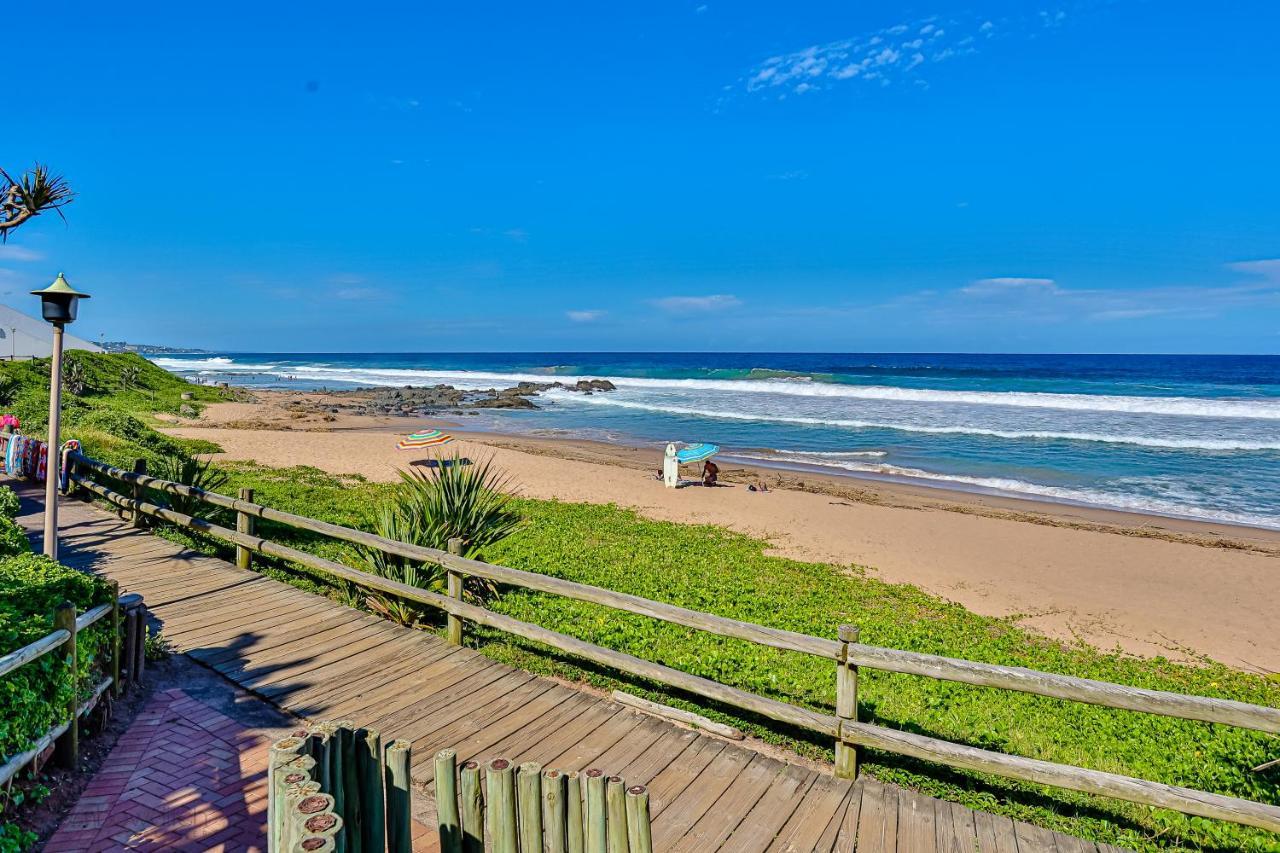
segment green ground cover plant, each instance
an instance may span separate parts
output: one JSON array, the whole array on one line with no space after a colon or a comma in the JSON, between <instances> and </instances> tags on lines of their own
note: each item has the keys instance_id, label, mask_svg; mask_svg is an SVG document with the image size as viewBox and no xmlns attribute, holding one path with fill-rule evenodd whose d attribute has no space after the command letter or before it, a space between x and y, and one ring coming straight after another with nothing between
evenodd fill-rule
<instances>
[{"instance_id":1,"label":"green ground cover plant","mask_svg":"<svg viewBox=\"0 0 1280 853\"><path fill-rule=\"evenodd\" d=\"M133 353L110 354L69 351L65 356L62 437L79 439L91 456L131 470L134 459L144 458L153 466L172 456L185 457L218 449L208 442L170 438L155 430L155 413L177 415L198 413L203 404L228 398L225 391L214 387L193 385ZM10 385L10 402L0 407L20 417L23 433L43 438L47 427L49 399L49 359L0 363L0 385ZM65 379L70 370L79 393L73 393ZM191 394L192 400L182 400L183 393Z\"/></svg>"},{"instance_id":2,"label":"green ground cover plant","mask_svg":"<svg viewBox=\"0 0 1280 853\"><path fill-rule=\"evenodd\" d=\"M1280 706L1280 682L1204 661L1198 665L1139 658L1056 642L1005 619L980 616L909 585L883 583L860 567L807 563L767 555L767 542L714 527L650 521L618 507L520 499L512 505L525 519L519 532L485 551L491 561L760 624L832 638L841 623L859 624L866 643L1193 694ZM1265 734L907 676L862 670L860 719L985 748L1273 803L1280 802L1280 772L1250 770L1280 754L1280 740ZM862 764L872 775L947 799L1083 837L1142 850L1270 851L1280 849L1277 836L1235 825L974 774L870 751ZM834 707L835 667L829 662L734 641L610 609L524 590L506 589L487 606L520 619L760 694L831 713ZM580 662L501 633L467 626L467 642L487 655L531 671L630 692L706 714L814 758L830 758L830 743ZM264 504L341 524L374 529L370 510L394 487L302 468L277 470L246 464L228 465L229 487L252 486ZM264 536L360 567L361 557L354 547L268 523L258 529ZM352 604L361 598L311 573L266 560L263 571ZM209 551L229 555L225 546L177 535Z\"/></svg>"}]
</instances>

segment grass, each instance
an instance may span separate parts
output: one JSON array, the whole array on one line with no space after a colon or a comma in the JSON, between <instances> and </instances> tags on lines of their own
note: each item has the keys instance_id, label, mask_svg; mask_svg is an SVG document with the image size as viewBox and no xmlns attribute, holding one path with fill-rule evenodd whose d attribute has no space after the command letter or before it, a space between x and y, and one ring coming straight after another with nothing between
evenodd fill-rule
<instances>
[{"instance_id":1,"label":"grass","mask_svg":"<svg viewBox=\"0 0 1280 853\"><path fill-rule=\"evenodd\" d=\"M883 583L857 567L806 563L766 555L767 542L716 528L651 521L617 507L520 500L515 505L528 521L519 533L486 552L491 561L714 613L818 636L833 637L842 622L860 625L863 642L1167 690L1280 706L1280 683L1208 662L1198 667L1160 659L1140 659L1052 641L1001 619L980 616L908 585ZM1249 769L1277 756L1280 740L1264 734L864 669L860 682L860 719L990 749L1274 803L1280 800L1280 771L1256 774ZM829 662L726 639L593 605L518 589L506 589L490 608L593 642L774 698L831 713L834 706L834 666ZM1280 849L1276 836L1230 824L942 768L871 751L862 765L874 775L943 798L1086 838L1143 850L1182 849L1268 851ZM830 759L830 743L562 656L516 638L468 627L468 642L487 655L527 670L635 693L706 714L814 758ZM373 508L392 488L353 477L335 478L311 468L279 470L241 463L227 467L232 487L253 486L262 503L346 525L369 528ZM262 525L262 535L358 566L361 558L350 546L275 525ZM263 571L351 603L360 596L276 563L266 563ZM227 549L200 541L200 547L227 554Z\"/></svg>"}]
</instances>

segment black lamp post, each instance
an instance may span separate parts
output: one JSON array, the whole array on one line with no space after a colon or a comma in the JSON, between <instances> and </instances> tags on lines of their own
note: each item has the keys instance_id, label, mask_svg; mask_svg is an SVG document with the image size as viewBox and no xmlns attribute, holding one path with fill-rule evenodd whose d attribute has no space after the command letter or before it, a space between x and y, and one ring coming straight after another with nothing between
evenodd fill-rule
<instances>
[{"instance_id":1,"label":"black lamp post","mask_svg":"<svg viewBox=\"0 0 1280 853\"><path fill-rule=\"evenodd\" d=\"M51 364L47 475L43 546L44 554L56 560L58 551L57 534L57 501L60 476L60 417L61 375L64 326L76 320L78 301L82 298L89 298L89 294L75 291L60 272L54 282L45 289L32 291L32 295L41 296L43 318L53 325L53 335Z\"/></svg>"}]
</instances>

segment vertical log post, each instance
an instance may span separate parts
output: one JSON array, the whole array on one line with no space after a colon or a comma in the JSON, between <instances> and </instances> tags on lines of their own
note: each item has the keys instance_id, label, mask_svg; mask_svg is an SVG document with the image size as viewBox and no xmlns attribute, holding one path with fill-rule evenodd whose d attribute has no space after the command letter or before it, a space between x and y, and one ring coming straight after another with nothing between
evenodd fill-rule
<instances>
[{"instance_id":1,"label":"vertical log post","mask_svg":"<svg viewBox=\"0 0 1280 853\"><path fill-rule=\"evenodd\" d=\"M345 850L349 853L363 853L363 817L361 813L360 776L358 764L357 731L355 724L349 720L339 721L339 743L341 751L341 772L339 784L342 795L342 807L338 812L344 823Z\"/></svg>"},{"instance_id":2,"label":"vertical log post","mask_svg":"<svg viewBox=\"0 0 1280 853\"><path fill-rule=\"evenodd\" d=\"M146 526L146 516L136 508L131 511L130 521L132 527L140 529ZM142 503L144 499L144 487L138 483L134 483L131 488L132 498L136 505ZM135 474L143 475L147 474L147 461L143 458L137 458L134 463L133 470Z\"/></svg>"},{"instance_id":3,"label":"vertical log post","mask_svg":"<svg viewBox=\"0 0 1280 853\"><path fill-rule=\"evenodd\" d=\"M133 658L130 663L130 667L135 683L141 683L144 675L145 665L145 650L147 631L147 614L144 606L140 602L135 609L133 649Z\"/></svg>"},{"instance_id":4,"label":"vertical log post","mask_svg":"<svg viewBox=\"0 0 1280 853\"><path fill-rule=\"evenodd\" d=\"M78 674L76 612L74 605L68 602L64 602L56 608L53 623L54 628L69 632L69 638L64 645L64 658L68 670L67 674L72 686L68 703L68 710L70 722L68 729L56 742L56 752L59 763L63 766L74 770L78 763Z\"/></svg>"},{"instance_id":5,"label":"vertical log post","mask_svg":"<svg viewBox=\"0 0 1280 853\"><path fill-rule=\"evenodd\" d=\"M457 797L456 754L451 748L436 753L435 760L436 806L439 840L441 853L461 853L462 848L461 828Z\"/></svg>"},{"instance_id":6,"label":"vertical log post","mask_svg":"<svg viewBox=\"0 0 1280 853\"><path fill-rule=\"evenodd\" d=\"M564 774L554 768L544 771L542 779L542 816L545 839L545 848L548 853L567 853L566 803L565 799L566 783Z\"/></svg>"},{"instance_id":7,"label":"vertical log post","mask_svg":"<svg viewBox=\"0 0 1280 853\"><path fill-rule=\"evenodd\" d=\"M359 776L359 792L363 822L361 830L363 853L385 853L386 847L385 820L386 815L383 791L382 753L380 733L374 730L360 729L357 733L356 741Z\"/></svg>"},{"instance_id":8,"label":"vertical log post","mask_svg":"<svg viewBox=\"0 0 1280 853\"><path fill-rule=\"evenodd\" d=\"M628 832L625 796L625 784L619 776L609 776L606 781L607 841L607 853L628 853Z\"/></svg>"},{"instance_id":9,"label":"vertical log post","mask_svg":"<svg viewBox=\"0 0 1280 853\"><path fill-rule=\"evenodd\" d=\"M860 629L853 625L842 625L838 630L838 637L841 643L837 665L837 684L836 715L840 722L847 720L857 722L857 689L858 667L848 663L848 644L859 642ZM845 743L838 733L835 746L835 774L838 778L853 779L857 777L857 750L855 746Z\"/></svg>"},{"instance_id":10,"label":"vertical log post","mask_svg":"<svg viewBox=\"0 0 1280 853\"><path fill-rule=\"evenodd\" d=\"M447 594L458 601L462 601L463 591L463 575L450 569L447 573ZM448 641L455 645L462 645L462 618L450 613L447 617L447 633ZM456 556L461 556L463 552L463 540L459 538L450 538L447 544L449 553Z\"/></svg>"},{"instance_id":11,"label":"vertical log post","mask_svg":"<svg viewBox=\"0 0 1280 853\"><path fill-rule=\"evenodd\" d=\"M110 645L112 688L112 695L118 699L121 695L121 656L122 646L120 633L121 629L121 624L119 598L119 581L111 580L108 585L112 600L110 623L111 638Z\"/></svg>"},{"instance_id":12,"label":"vertical log post","mask_svg":"<svg viewBox=\"0 0 1280 853\"><path fill-rule=\"evenodd\" d=\"M584 833L585 825L583 810L583 800L580 774L576 771L571 771L566 776L566 790L565 794L566 808L566 822L567 826L566 843L567 853L585 853Z\"/></svg>"},{"instance_id":13,"label":"vertical log post","mask_svg":"<svg viewBox=\"0 0 1280 853\"><path fill-rule=\"evenodd\" d=\"M236 525L237 532L250 536L255 535L256 517L242 510L237 510ZM252 559L252 552L247 548L237 545L235 551L237 568L247 570L251 569ZM254 503L254 488L240 488L239 493L239 500L249 503Z\"/></svg>"},{"instance_id":14,"label":"vertical log post","mask_svg":"<svg viewBox=\"0 0 1280 853\"><path fill-rule=\"evenodd\" d=\"M412 818L410 776L411 742L398 739L387 746L385 754L386 792L386 828L388 853L412 853Z\"/></svg>"},{"instance_id":15,"label":"vertical log post","mask_svg":"<svg viewBox=\"0 0 1280 853\"><path fill-rule=\"evenodd\" d=\"M541 787L541 766L536 763L522 763L518 768L517 781L517 801L519 816L519 828L520 850L525 851L536 851L540 853L543 849L542 794Z\"/></svg>"},{"instance_id":16,"label":"vertical log post","mask_svg":"<svg viewBox=\"0 0 1280 853\"><path fill-rule=\"evenodd\" d=\"M478 762L472 760L464 763L460 772L461 819L463 846L463 853L484 853L484 833L482 797Z\"/></svg>"},{"instance_id":17,"label":"vertical log post","mask_svg":"<svg viewBox=\"0 0 1280 853\"><path fill-rule=\"evenodd\" d=\"M510 761L499 758L489 762L486 773L487 793L488 825L493 853L518 853L517 835L517 813L515 795L514 774Z\"/></svg>"},{"instance_id":18,"label":"vertical log post","mask_svg":"<svg viewBox=\"0 0 1280 853\"><path fill-rule=\"evenodd\" d=\"M602 769L592 768L585 772L586 802L586 835L585 853L607 853L605 778Z\"/></svg>"},{"instance_id":19,"label":"vertical log post","mask_svg":"<svg viewBox=\"0 0 1280 853\"><path fill-rule=\"evenodd\" d=\"M626 790L626 807L630 853L653 853L649 799L648 791L645 786L635 785Z\"/></svg>"}]
</instances>

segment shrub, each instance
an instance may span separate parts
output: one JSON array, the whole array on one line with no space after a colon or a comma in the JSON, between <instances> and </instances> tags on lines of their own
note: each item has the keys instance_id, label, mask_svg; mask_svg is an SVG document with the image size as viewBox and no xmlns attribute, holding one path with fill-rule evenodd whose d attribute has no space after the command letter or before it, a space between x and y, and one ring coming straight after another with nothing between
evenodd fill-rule
<instances>
[{"instance_id":1,"label":"shrub","mask_svg":"<svg viewBox=\"0 0 1280 853\"><path fill-rule=\"evenodd\" d=\"M390 500L379 508L372 525L379 536L415 545L445 550L450 539L462 539L464 556L478 557L485 549L508 537L521 527L521 515L513 509L508 493L509 480L494 467L491 460L466 466L456 457L426 474L421 471L403 472ZM443 589L445 572L440 566L406 559L369 548L365 553L366 563L375 574L425 589ZM416 609L401 600L372 595L368 601L372 608L403 624L412 624L416 617ZM478 578L467 578L471 596L482 598L492 596L493 588L488 582Z\"/></svg>"},{"instance_id":2,"label":"shrub","mask_svg":"<svg viewBox=\"0 0 1280 853\"><path fill-rule=\"evenodd\" d=\"M11 519L16 518L20 510L20 499L16 493L12 488L5 486L0 486L0 517Z\"/></svg>"},{"instance_id":3,"label":"shrub","mask_svg":"<svg viewBox=\"0 0 1280 853\"><path fill-rule=\"evenodd\" d=\"M216 492L228 482L228 475L212 466L210 462L198 460L185 455L173 454L161 458L150 471L153 476L207 492ZM195 517L203 517L216 508L196 498L167 491L162 493L161 502L174 511Z\"/></svg>"},{"instance_id":4,"label":"shrub","mask_svg":"<svg viewBox=\"0 0 1280 853\"><path fill-rule=\"evenodd\" d=\"M30 553L30 544L25 531L12 520L8 518L0 518L0 557L15 556Z\"/></svg>"},{"instance_id":5,"label":"shrub","mask_svg":"<svg viewBox=\"0 0 1280 853\"><path fill-rule=\"evenodd\" d=\"M78 658L77 687L73 688L64 668L63 656L55 652L47 654L0 679L0 756L3 760L27 748L62 718L73 689L81 693L90 688L97 665L99 649L108 629L102 621L78 635ZM61 565L43 556L26 554L0 559L0 654L11 652L46 635L51 631L54 611L62 601L70 601L81 611L109 600L111 591L103 580Z\"/></svg>"}]
</instances>

